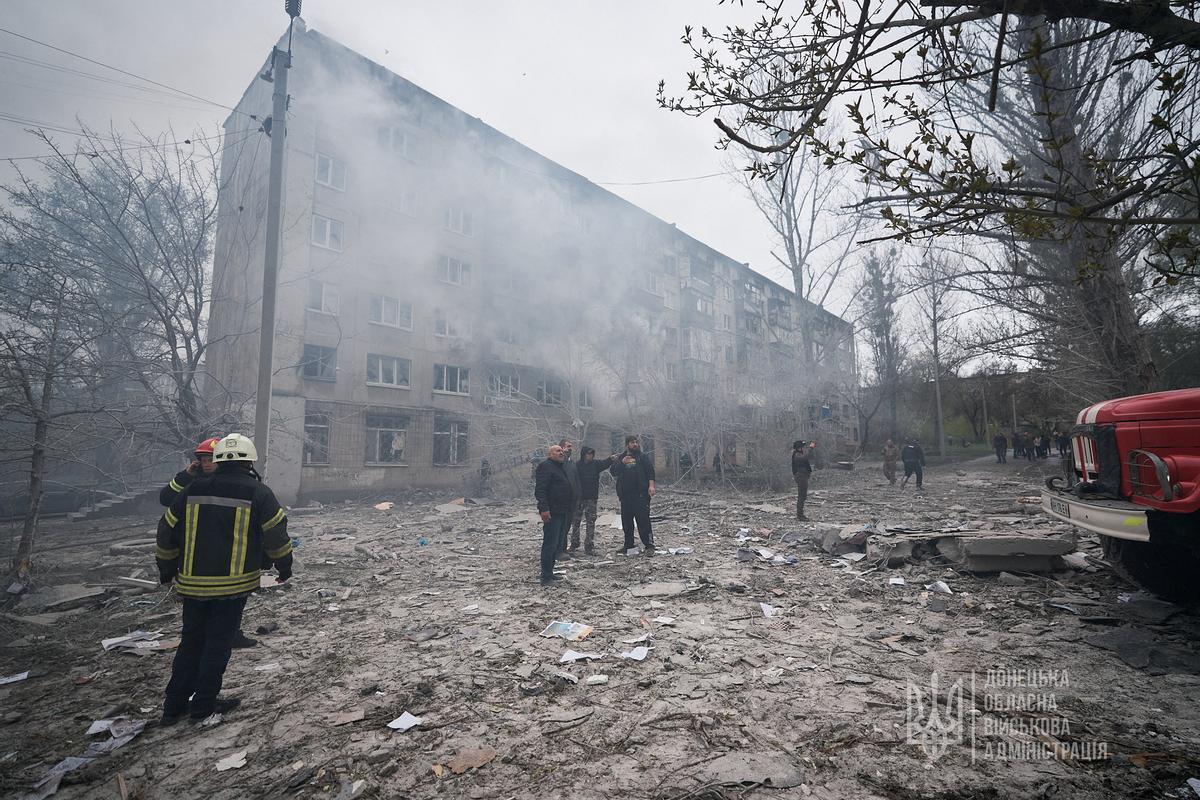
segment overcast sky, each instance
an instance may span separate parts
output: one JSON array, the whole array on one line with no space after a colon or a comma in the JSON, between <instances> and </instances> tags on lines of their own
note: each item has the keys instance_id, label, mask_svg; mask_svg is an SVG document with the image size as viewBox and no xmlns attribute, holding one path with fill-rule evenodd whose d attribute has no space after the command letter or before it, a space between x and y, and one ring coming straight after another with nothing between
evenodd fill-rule
<instances>
[{"instance_id":1,"label":"overcast sky","mask_svg":"<svg viewBox=\"0 0 1200 800\"><path fill-rule=\"evenodd\" d=\"M680 39L685 24L718 26L751 19L752 10L708 0L571 2L567 0L304 0L303 17L307 24L414 82L546 156L596 182L660 181L726 172L729 156L714 147L717 131L709 118L699 120L659 109L654 94L660 78L678 93L692 64ZM287 23L282 0L211 0L187 3L164 0L0 0L0 27L141 75L224 105L234 106ZM76 129L76 117L91 126L158 131L169 125L182 135L203 126L212 134L228 112L226 108L96 80L23 60L31 59L132 83L137 81L5 33L0 33L0 158L40 155L45 149L22 130L29 120ZM791 287L791 282L771 257L770 230L734 179L722 176L703 180L608 188L730 256Z\"/></svg>"}]
</instances>

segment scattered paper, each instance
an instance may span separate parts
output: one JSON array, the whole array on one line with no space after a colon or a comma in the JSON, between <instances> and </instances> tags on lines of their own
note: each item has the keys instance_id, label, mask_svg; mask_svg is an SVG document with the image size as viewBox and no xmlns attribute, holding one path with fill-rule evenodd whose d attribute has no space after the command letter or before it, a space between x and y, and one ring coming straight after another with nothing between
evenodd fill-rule
<instances>
[{"instance_id":1,"label":"scattered paper","mask_svg":"<svg viewBox=\"0 0 1200 800\"><path fill-rule=\"evenodd\" d=\"M29 671L24 672L4 677L0 677L0 685L8 684L18 682L27 679L29 676Z\"/></svg>"},{"instance_id":2,"label":"scattered paper","mask_svg":"<svg viewBox=\"0 0 1200 800\"><path fill-rule=\"evenodd\" d=\"M623 644L635 644L649 640L652 636L652 633L646 632L639 636L621 640Z\"/></svg>"},{"instance_id":3,"label":"scattered paper","mask_svg":"<svg viewBox=\"0 0 1200 800\"><path fill-rule=\"evenodd\" d=\"M414 716L405 710L399 717L387 724L389 728L403 732L422 723L424 719Z\"/></svg>"},{"instance_id":4,"label":"scattered paper","mask_svg":"<svg viewBox=\"0 0 1200 800\"><path fill-rule=\"evenodd\" d=\"M373 507L377 510L384 511L390 510L395 504L391 501L385 501L374 505Z\"/></svg>"},{"instance_id":5,"label":"scattered paper","mask_svg":"<svg viewBox=\"0 0 1200 800\"><path fill-rule=\"evenodd\" d=\"M562 621L554 621L548 625L546 629L541 632L540 636L547 638L559 637L569 641L579 641L587 637L593 630L592 626L581 623Z\"/></svg>"},{"instance_id":6,"label":"scattered paper","mask_svg":"<svg viewBox=\"0 0 1200 800\"><path fill-rule=\"evenodd\" d=\"M142 646L137 644L139 642L149 642L161 636L161 631L150 632L142 630L138 630L126 635L102 640L101 643L104 650L107 651L117 648L130 648Z\"/></svg>"},{"instance_id":7,"label":"scattered paper","mask_svg":"<svg viewBox=\"0 0 1200 800\"><path fill-rule=\"evenodd\" d=\"M471 604L466 606L461 609L462 612L475 612L479 611L479 604Z\"/></svg>"},{"instance_id":8,"label":"scattered paper","mask_svg":"<svg viewBox=\"0 0 1200 800\"><path fill-rule=\"evenodd\" d=\"M778 608L764 602L760 602L759 605L764 617L772 617L777 616L780 612Z\"/></svg>"},{"instance_id":9,"label":"scattered paper","mask_svg":"<svg viewBox=\"0 0 1200 800\"><path fill-rule=\"evenodd\" d=\"M563 671L555 673L555 677L556 677L572 684L578 684L579 678L571 673Z\"/></svg>"},{"instance_id":10,"label":"scattered paper","mask_svg":"<svg viewBox=\"0 0 1200 800\"><path fill-rule=\"evenodd\" d=\"M945 594L953 594L953 593L949 586L943 581L939 580L925 586L926 589L933 592Z\"/></svg>"},{"instance_id":11,"label":"scattered paper","mask_svg":"<svg viewBox=\"0 0 1200 800\"><path fill-rule=\"evenodd\" d=\"M619 657L626 659L638 661L644 660L647 656L649 652L649 647L642 645L634 648L630 651L621 653Z\"/></svg>"},{"instance_id":12,"label":"scattered paper","mask_svg":"<svg viewBox=\"0 0 1200 800\"><path fill-rule=\"evenodd\" d=\"M592 675L587 678L585 682L588 685L602 685L608 683L609 675L598 674L596 675Z\"/></svg>"},{"instance_id":13,"label":"scattered paper","mask_svg":"<svg viewBox=\"0 0 1200 800\"><path fill-rule=\"evenodd\" d=\"M247 761L247 750L242 750L217 761L216 764L216 771L223 772L232 769L238 769L246 765Z\"/></svg>"},{"instance_id":14,"label":"scattered paper","mask_svg":"<svg viewBox=\"0 0 1200 800\"><path fill-rule=\"evenodd\" d=\"M901 585L906 585L906 582L904 578L900 576L894 576L889 578L888 584L900 586Z\"/></svg>"},{"instance_id":15,"label":"scattered paper","mask_svg":"<svg viewBox=\"0 0 1200 800\"><path fill-rule=\"evenodd\" d=\"M660 616L653 619L653 622L666 626L674 624L676 618L664 616Z\"/></svg>"},{"instance_id":16,"label":"scattered paper","mask_svg":"<svg viewBox=\"0 0 1200 800\"><path fill-rule=\"evenodd\" d=\"M581 660L589 659L596 660L603 658L603 654L599 653L584 653L568 649L561 655L559 663L572 663Z\"/></svg>"},{"instance_id":17,"label":"scattered paper","mask_svg":"<svg viewBox=\"0 0 1200 800\"><path fill-rule=\"evenodd\" d=\"M673 555L690 554L694 553L694 548L687 546L683 546L681 547L669 548L668 550L669 554Z\"/></svg>"},{"instance_id":18,"label":"scattered paper","mask_svg":"<svg viewBox=\"0 0 1200 800\"><path fill-rule=\"evenodd\" d=\"M846 553L840 557L852 562L858 562L866 557L866 553L856 552Z\"/></svg>"}]
</instances>

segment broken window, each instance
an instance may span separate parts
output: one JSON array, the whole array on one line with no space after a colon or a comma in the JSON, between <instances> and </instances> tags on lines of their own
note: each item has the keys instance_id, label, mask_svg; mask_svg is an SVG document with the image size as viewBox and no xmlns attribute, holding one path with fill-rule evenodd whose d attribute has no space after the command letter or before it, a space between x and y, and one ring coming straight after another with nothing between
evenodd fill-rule
<instances>
[{"instance_id":1,"label":"broken window","mask_svg":"<svg viewBox=\"0 0 1200 800\"><path fill-rule=\"evenodd\" d=\"M339 297L336 287L326 282L315 280L310 280L307 307L310 310L336 315L339 307Z\"/></svg>"},{"instance_id":2,"label":"broken window","mask_svg":"<svg viewBox=\"0 0 1200 800\"><path fill-rule=\"evenodd\" d=\"M325 154L317 153L315 160L316 173L315 177L316 183L340 191L344 191L346 183L346 168L345 163Z\"/></svg>"},{"instance_id":3,"label":"broken window","mask_svg":"<svg viewBox=\"0 0 1200 800\"><path fill-rule=\"evenodd\" d=\"M589 388L586 387L579 389L577 399L578 407L584 409L589 409L593 408L592 399Z\"/></svg>"},{"instance_id":4,"label":"broken window","mask_svg":"<svg viewBox=\"0 0 1200 800\"><path fill-rule=\"evenodd\" d=\"M489 374L489 393L495 396L504 397L517 397L520 393L520 381L519 376L516 372L507 373L509 372L495 373Z\"/></svg>"},{"instance_id":5,"label":"broken window","mask_svg":"<svg viewBox=\"0 0 1200 800\"><path fill-rule=\"evenodd\" d=\"M367 354L367 372L366 383L376 385L408 388L409 382L410 360L375 354Z\"/></svg>"},{"instance_id":6,"label":"broken window","mask_svg":"<svg viewBox=\"0 0 1200 800\"><path fill-rule=\"evenodd\" d=\"M444 393L469 395L469 369L452 365L434 364L434 391Z\"/></svg>"},{"instance_id":7,"label":"broken window","mask_svg":"<svg viewBox=\"0 0 1200 800\"><path fill-rule=\"evenodd\" d=\"M466 463L469 454L468 449L468 423L443 417L435 417L433 436L433 461L435 465L461 465Z\"/></svg>"},{"instance_id":8,"label":"broken window","mask_svg":"<svg viewBox=\"0 0 1200 800\"><path fill-rule=\"evenodd\" d=\"M377 142L384 150L409 159L413 158L414 150L414 143L412 137L405 129L394 126L380 126L377 130Z\"/></svg>"},{"instance_id":9,"label":"broken window","mask_svg":"<svg viewBox=\"0 0 1200 800\"><path fill-rule=\"evenodd\" d=\"M408 417L391 412L368 412L366 416L366 444L365 463L370 464L406 464L405 454Z\"/></svg>"},{"instance_id":10,"label":"broken window","mask_svg":"<svg viewBox=\"0 0 1200 800\"><path fill-rule=\"evenodd\" d=\"M331 381L336 379L336 348L310 344L304 344L301 363L302 373L305 378Z\"/></svg>"},{"instance_id":11,"label":"broken window","mask_svg":"<svg viewBox=\"0 0 1200 800\"><path fill-rule=\"evenodd\" d=\"M537 386L536 395L537 402L544 405L549 405L560 406L563 404L564 388L562 381L547 379L539 382Z\"/></svg>"},{"instance_id":12,"label":"broken window","mask_svg":"<svg viewBox=\"0 0 1200 800\"><path fill-rule=\"evenodd\" d=\"M412 330L412 303L403 303L397 298L380 295L370 295L369 304L369 322L408 330Z\"/></svg>"},{"instance_id":13,"label":"broken window","mask_svg":"<svg viewBox=\"0 0 1200 800\"><path fill-rule=\"evenodd\" d=\"M712 316L714 312L713 302L710 298L699 295L694 295L694 310L702 315Z\"/></svg>"},{"instance_id":14,"label":"broken window","mask_svg":"<svg viewBox=\"0 0 1200 800\"><path fill-rule=\"evenodd\" d=\"M304 423L303 465L324 465L329 463L330 417L326 414L306 411Z\"/></svg>"},{"instance_id":15,"label":"broken window","mask_svg":"<svg viewBox=\"0 0 1200 800\"><path fill-rule=\"evenodd\" d=\"M337 251L341 251L343 247L343 237L344 227L342 222L325 216L314 214L312 220L311 240L313 245L320 247Z\"/></svg>"},{"instance_id":16,"label":"broken window","mask_svg":"<svg viewBox=\"0 0 1200 800\"><path fill-rule=\"evenodd\" d=\"M473 222L471 213L459 207L451 206L445 209L443 224L445 229L465 236L473 236Z\"/></svg>"},{"instance_id":17,"label":"broken window","mask_svg":"<svg viewBox=\"0 0 1200 800\"><path fill-rule=\"evenodd\" d=\"M438 278L443 282L455 285L466 286L471 284L471 265L457 258L442 255L438 263Z\"/></svg>"},{"instance_id":18,"label":"broken window","mask_svg":"<svg viewBox=\"0 0 1200 800\"><path fill-rule=\"evenodd\" d=\"M440 337L458 337L463 335L465 328L461 323L450 317L442 309L436 309L434 313L434 335Z\"/></svg>"},{"instance_id":19,"label":"broken window","mask_svg":"<svg viewBox=\"0 0 1200 800\"><path fill-rule=\"evenodd\" d=\"M648 272L649 273L645 273L645 282L644 287L646 291L652 294L659 294L658 278L657 274Z\"/></svg>"}]
</instances>

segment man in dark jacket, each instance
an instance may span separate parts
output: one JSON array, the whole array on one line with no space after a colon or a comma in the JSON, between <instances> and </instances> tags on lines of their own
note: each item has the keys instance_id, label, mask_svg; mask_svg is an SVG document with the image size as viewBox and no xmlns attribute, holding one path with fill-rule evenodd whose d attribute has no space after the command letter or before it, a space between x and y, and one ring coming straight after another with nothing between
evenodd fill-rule
<instances>
[{"instance_id":1,"label":"man in dark jacket","mask_svg":"<svg viewBox=\"0 0 1200 800\"><path fill-rule=\"evenodd\" d=\"M923 485L923 468L925 464L925 458L923 450L915 438L910 438L901 452L901 460L904 466L905 474L902 487L906 485L909 478L916 474L916 489L921 489Z\"/></svg>"},{"instance_id":2,"label":"man in dark jacket","mask_svg":"<svg viewBox=\"0 0 1200 800\"><path fill-rule=\"evenodd\" d=\"M234 637L239 628L247 597L259 587L262 569L275 565L280 583L291 577L292 551L285 512L270 489L262 483L252 468L257 455L253 442L241 434L231 434L221 439L214 448L215 473L195 479L174 499L158 524L155 554L162 584L174 584L184 603L181 642L175 654L171 677L165 692L163 724L173 724L189 712L193 721L236 708L238 699L218 700Z\"/></svg>"},{"instance_id":3,"label":"man in dark jacket","mask_svg":"<svg viewBox=\"0 0 1200 800\"><path fill-rule=\"evenodd\" d=\"M811 460L816 444L798 440L793 442L793 448L791 456L791 469L797 489L797 506L796 517L798 521L806 521L804 510L808 489L809 480L813 470Z\"/></svg>"},{"instance_id":4,"label":"man in dark jacket","mask_svg":"<svg viewBox=\"0 0 1200 800\"><path fill-rule=\"evenodd\" d=\"M548 450L546 459L538 464L535 473L535 497L539 514L543 523L543 539L540 554L540 577L542 585L547 585L560 578L553 573L555 558L560 541L570 520L574 491L563 467L564 455L562 447L553 444Z\"/></svg>"},{"instance_id":5,"label":"man in dark jacket","mask_svg":"<svg viewBox=\"0 0 1200 800\"><path fill-rule=\"evenodd\" d=\"M634 522L646 555L653 555L655 551L653 542L649 508L651 498L656 492L654 464L651 459L641 451L637 435L627 435L625 439L626 449L612 465L610 471L616 481L616 489L621 509L622 525L624 533L624 553L634 548Z\"/></svg>"},{"instance_id":6,"label":"man in dark jacket","mask_svg":"<svg viewBox=\"0 0 1200 800\"><path fill-rule=\"evenodd\" d=\"M595 449L584 446L581 451L581 460L577 466L577 473L580 495L573 514L570 551L574 552L579 547L581 521L586 520L586 533L584 541L584 553L588 556L594 556L594 542L600 473L610 468L615 460L615 455L599 461L595 460Z\"/></svg>"},{"instance_id":7,"label":"man in dark jacket","mask_svg":"<svg viewBox=\"0 0 1200 800\"><path fill-rule=\"evenodd\" d=\"M1002 432L997 432L992 441L997 459L997 463L1007 463L1006 453L1007 455L1008 442L1005 436Z\"/></svg>"},{"instance_id":8,"label":"man in dark jacket","mask_svg":"<svg viewBox=\"0 0 1200 800\"><path fill-rule=\"evenodd\" d=\"M572 499L571 508L568 514L568 520L561 533L555 558L560 560L572 558L578 543L577 522L576 527L575 545L571 547L569 553L567 548L569 531L579 511L580 485L577 469L578 465L573 459L573 443L568 439L560 439L559 446L563 451L563 460L562 465L572 489Z\"/></svg>"}]
</instances>

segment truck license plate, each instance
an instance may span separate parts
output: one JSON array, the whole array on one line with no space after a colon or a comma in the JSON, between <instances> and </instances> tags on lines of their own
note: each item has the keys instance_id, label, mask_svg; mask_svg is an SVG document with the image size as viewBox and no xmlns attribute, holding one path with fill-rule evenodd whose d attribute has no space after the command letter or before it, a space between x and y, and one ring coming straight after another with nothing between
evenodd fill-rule
<instances>
[{"instance_id":1,"label":"truck license plate","mask_svg":"<svg viewBox=\"0 0 1200 800\"><path fill-rule=\"evenodd\" d=\"M1062 500L1054 498L1049 498L1051 512L1070 518L1070 508L1068 503Z\"/></svg>"}]
</instances>

